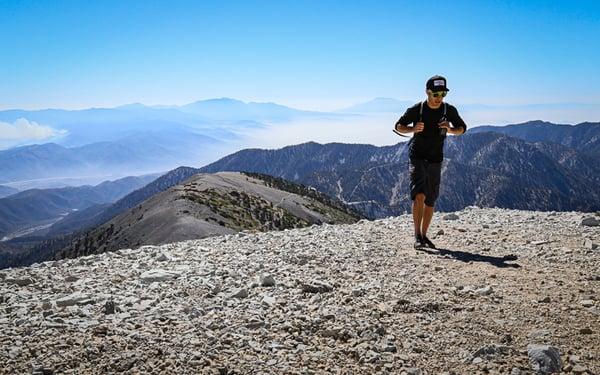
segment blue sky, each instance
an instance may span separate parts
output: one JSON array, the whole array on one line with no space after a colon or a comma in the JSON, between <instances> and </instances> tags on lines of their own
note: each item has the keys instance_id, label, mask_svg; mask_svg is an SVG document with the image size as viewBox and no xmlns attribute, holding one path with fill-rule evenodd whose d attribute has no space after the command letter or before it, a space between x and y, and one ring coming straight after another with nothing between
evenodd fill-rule
<instances>
[{"instance_id":1,"label":"blue sky","mask_svg":"<svg viewBox=\"0 0 600 375\"><path fill-rule=\"evenodd\" d=\"M423 95L425 80L434 73L447 76L453 102L510 105L542 103L600 103L600 75L597 71L600 55L597 39L600 34L600 2L596 1L320 1L18 1L0 0L0 109L77 108L113 106L134 102L149 104L179 104L216 97L231 97L247 101L270 101L306 109L332 110L377 97L416 99Z\"/></svg>"}]
</instances>

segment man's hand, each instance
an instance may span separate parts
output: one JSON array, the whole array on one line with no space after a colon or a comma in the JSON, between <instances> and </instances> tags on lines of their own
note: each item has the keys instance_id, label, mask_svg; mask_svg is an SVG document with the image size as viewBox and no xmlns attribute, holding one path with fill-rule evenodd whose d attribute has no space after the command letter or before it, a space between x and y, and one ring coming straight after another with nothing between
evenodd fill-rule
<instances>
[{"instance_id":1,"label":"man's hand","mask_svg":"<svg viewBox=\"0 0 600 375\"><path fill-rule=\"evenodd\" d=\"M413 130L413 132L416 133L422 132L424 129L424 123L422 122L418 122L414 125Z\"/></svg>"},{"instance_id":2,"label":"man's hand","mask_svg":"<svg viewBox=\"0 0 600 375\"><path fill-rule=\"evenodd\" d=\"M437 124L440 129L446 129L450 134L451 130L452 129L453 129L448 121L444 121Z\"/></svg>"},{"instance_id":3,"label":"man's hand","mask_svg":"<svg viewBox=\"0 0 600 375\"><path fill-rule=\"evenodd\" d=\"M443 121L438 124L438 127L441 129L446 129L448 134L457 135L459 135L463 133L463 132L462 128L456 128L452 127L448 121Z\"/></svg>"}]
</instances>

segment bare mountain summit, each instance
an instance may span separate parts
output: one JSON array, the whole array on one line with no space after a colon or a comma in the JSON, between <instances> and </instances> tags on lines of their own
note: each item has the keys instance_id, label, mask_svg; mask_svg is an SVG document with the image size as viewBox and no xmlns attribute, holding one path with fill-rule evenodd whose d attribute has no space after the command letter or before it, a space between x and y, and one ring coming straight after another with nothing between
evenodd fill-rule
<instances>
[{"instance_id":1,"label":"bare mountain summit","mask_svg":"<svg viewBox=\"0 0 600 375\"><path fill-rule=\"evenodd\" d=\"M213 174L197 174L180 184L158 194L83 235L59 252L58 257L72 257L147 245L152 245L233 233L245 230L251 231L281 230L325 223L349 223L358 221L362 216L337 203L313 190L269 176L254 174L245 174L234 172L224 172Z\"/></svg>"},{"instance_id":2,"label":"bare mountain summit","mask_svg":"<svg viewBox=\"0 0 600 375\"><path fill-rule=\"evenodd\" d=\"M430 233L440 250L414 251L412 245L410 215L351 224L314 226L283 231L237 234L101 254L0 271L0 362L6 374L97 374L101 373L238 374L546 374L553 373L598 374L600 370L600 217L576 212L533 212L469 207L452 215L436 213ZM243 177L211 176L211 186L244 183ZM180 188L180 197L197 184L208 184L208 180L191 180Z\"/></svg>"}]
</instances>

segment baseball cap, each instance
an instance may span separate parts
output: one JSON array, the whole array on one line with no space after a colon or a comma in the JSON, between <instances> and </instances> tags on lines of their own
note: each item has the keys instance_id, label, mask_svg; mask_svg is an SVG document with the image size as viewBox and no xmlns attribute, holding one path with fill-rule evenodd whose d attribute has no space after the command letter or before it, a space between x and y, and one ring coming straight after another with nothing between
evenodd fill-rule
<instances>
[{"instance_id":1,"label":"baseball cap","mask_svg":"<svg viewBox=\"0 0 600 375\"><path fill-rule=\"evenodd\" d=\"M434 92L443 91L449 91L446 84L446 78L443 77L438 75L432 76L434 77L429 78L426 84L426 89L428 89Z\"/></svg>"}]
</instances>

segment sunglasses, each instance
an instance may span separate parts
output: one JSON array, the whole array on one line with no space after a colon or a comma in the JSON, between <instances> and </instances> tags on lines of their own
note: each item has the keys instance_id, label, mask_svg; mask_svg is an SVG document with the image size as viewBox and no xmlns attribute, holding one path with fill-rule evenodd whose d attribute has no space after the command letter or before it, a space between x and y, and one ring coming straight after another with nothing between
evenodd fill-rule
<instances>
[{"instance_id":1,"label":"sunglasses","mask_svg":"<svg viewBox=\"0 0 600 375\"><path fill-rule=\"evenodd\" d=\"M438 92L432 92L432 96L435 98L441 97L445 97L447 94L447 92L445 91L440 91Z\"/></svg>"}]
</instances>

